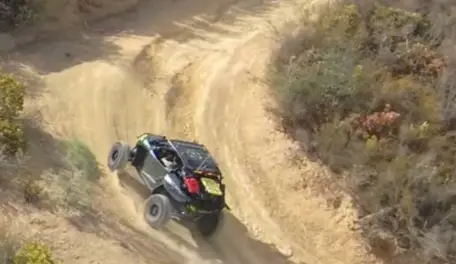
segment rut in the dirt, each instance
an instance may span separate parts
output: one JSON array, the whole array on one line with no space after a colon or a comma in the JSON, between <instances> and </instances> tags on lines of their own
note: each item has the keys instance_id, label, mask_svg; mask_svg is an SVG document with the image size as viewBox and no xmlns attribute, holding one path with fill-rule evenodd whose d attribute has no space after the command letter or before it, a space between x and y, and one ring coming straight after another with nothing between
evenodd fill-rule
<instances>
[{"instance_id":1,"label":"rut in the dirt","mask_svg":"<svg viewBox=\"0 0 456 264\"><path fill-rule=\"evenodd\" d=\"M146 131L186 137L196 136L193 121L195 108L178 109L187 102L198 108L209 102L197 101L203 97L182 90L175 96L176 104L167 104L163 97L170 94L170 84L179 84L171 78L178 72L184 73L179 80L198 68L198 59L210 58L215 69L219 65L220 53L226 62L231 51L243 43L243 33L239 28L230 32L219 29L211 24L220 20L227 24L234 23L241 13L262 12L263 6L258 1L210 1L192 1L176 2L158 1L142 3L137 10L123 16L112 18L94 26L89 30L77 34L73 32L16 50L10 61L14 69L14 62L25 64L34 70L42 85L37 88L34 99L28 102L27 113L38 111L41 116L41 127L49 134L61 137L77 137L88 144L100 162L104 161L110 144L119 139L131 142L137 136ZM144 225L140 218L140 211L144 198L141 191L124 175L106 175L105 185L110 186L107 208L113 208L112 202L116 201L115 211L122 224L112 224L100 214L97 226L104 225L109 236L91 240L97 244L104 240L115 242L91 245L99 250L81 258L86 262L98 261L116 263L115 259L125 259L124 253L114 253L118 243L136 256L132 261L143 263L218 263L222 261L227 264L242 263L292 263L272 246L250 238L246 227L232 214L228 214L222 232L212 241L205 241L176 224L172 224L163 232L157 232ZM156 35L160 33L163 50L156 50L152 59L157 67L137 67L145 64L143 56L153 45ZM61 225L62 233L72 233L76 240L86 232L97 232L85 226L76 233L74 227ZM60 254L68 263L80 263L81 259L71 260L71 254L81 255L84 249L76 248ZM215 50L213 34L229 36L227 42ZM198 14L210 17L208 23L203 20L184 21ZM172 116L172 124L164 117L167 112ZM177 25L177 20L192 26ZM184 134L180 130L183 125L188 127ZM186 102L181 96L185 93L189 95ZM50 242L58 251L59 244ZM47 221L57 221L52 217Z\"/></svg>"}]
</instances>

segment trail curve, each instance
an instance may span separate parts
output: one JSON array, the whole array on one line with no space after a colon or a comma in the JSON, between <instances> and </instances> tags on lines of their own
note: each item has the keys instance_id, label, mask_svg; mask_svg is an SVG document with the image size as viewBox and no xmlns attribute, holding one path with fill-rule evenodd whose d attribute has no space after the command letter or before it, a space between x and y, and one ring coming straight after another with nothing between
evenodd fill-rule
<instances>
[{"instance_id":1,"label":"trail curve","mask_svg":"<svg viewBox=\"0 0 456 264\"><path fill-rule=\"evenodd\" d=\"M41 81L34 98L27 102L27 113L40 113L40 123L43 129L54 136L66 138L76 136L88 144L100 161L104 161L111 144L120 139L130 142L145 130L170 136L196 139L209 147L221 164L227 176L230 202L234 205L234 215L229 213L220 234L212 241L204 241L176 224L171 224L166 232L157 232L146 226L141 219L141 191L131 185L126 188L123 175L110 175L114 180L109 182L113 189L109 202L115 201L119 211L136 231L129 236L124 233L122 246L134 251L136 263L197 263L254 264L275 263L280 264L303 263L364 263L355 240L347 240L330 252L318 249L319 245L305 238L305 232L295 226L283 229L273 216L282 205L277 199L278 195L271 184L264 183L271 178L255 178L252 171L262 175L265 168L258 167L259 162L247 162L258 158L252 156L270 148L260 148L261 129L273 127L268 119L264 119L262 109L266 96L250 79L263 74L274 44L269 35L271 23L284 24L294 6L285 7L280 1L257 0L218 0L214 1L194 0L158 0L143 2L132 12L97 23L80 32L68 32L41 42L22 47L8 57L17 65L26 65ZM111 261L122 258L112 253L114 248L98 245L99 252L87 257L87 261L106 261L105 254L111 254ZM324 229L322 240L345 234L336 228L336 234ZM290 237L294 227L302 236L296 241ZM258 142L251 152L245 144L255 143L255 137ZM339 246L353 247L353 253L347 253ZM308 210L321 206L316 200ZM324 212L316 222L332 214Z\"/></svg>"}]
</instances>

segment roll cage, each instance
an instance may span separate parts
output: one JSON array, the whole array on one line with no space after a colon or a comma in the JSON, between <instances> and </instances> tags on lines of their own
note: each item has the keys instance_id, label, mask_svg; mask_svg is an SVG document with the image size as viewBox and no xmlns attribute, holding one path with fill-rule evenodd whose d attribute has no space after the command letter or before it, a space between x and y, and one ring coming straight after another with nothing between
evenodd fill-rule
<instances>
[{"instance_id":1,"label":"roll cage","mask_svg":"<svg viewBox=\"0 0 456 264\"><path fill-rule=\"evenodd\" d=\"M169 143L179 156L184 166L192 170L199 171L204 171L214 173L221 174L218 165L215 160L207 149L203 145L195 143L178 140L168 140Z\"/></svg>"},{"instance_id":2,"label":"roll cage","mask_svg":"<svg viewBox=\"0 0 456 264\"><path fill-rule=\"evenodd\" d=\"M221 172L215 160L205 146L197 143L174 139L170 139L163 137L158 138L153 136L149 138L149 143L159 149L163 149L172 150L177 156L182 166L193 171L204 171L209 173L218 174L221 178Z\"/></svg>"}]
</instances>

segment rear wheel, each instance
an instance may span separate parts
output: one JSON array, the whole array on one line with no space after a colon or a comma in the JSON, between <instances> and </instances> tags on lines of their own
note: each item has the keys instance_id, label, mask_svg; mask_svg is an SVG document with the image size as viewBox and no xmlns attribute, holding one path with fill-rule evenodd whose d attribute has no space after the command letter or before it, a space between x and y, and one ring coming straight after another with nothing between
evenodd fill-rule
<instances>
[{"instance_id":1,"label":"rear wheel","mask_svg":"<svg viewBox=\"0 0 456 264\"><path fill-rule=\"evenodd\" d=\"M144 213L144 217L147 223L153 228L158 229L164 226L171 218L172 206L168 197L162 194L152 194L148 199L145 204Z\"/></svg>"},{"instance_id":2,"label":"rear wheel","mask_svg":"<svg viewBox=\"0 0 456 264\"><path fill-rule=\"evenodd\" d=\"M214 236L217 232L221 226L223 219L223 214L220 210L220 212L212 214L206 215L197 220L196 225L199 232L203 237L208 238Z\"/></svg>"},{"instance_id":3,"label":"rear wheel","mask_svg":"<svg viewBox=\"0 0 456 264\"><path fill-rule=\"evenodd\" d=\"M115 171L124 169L127 164L130 154L130 148L128 144L121 142L116 142L112 147L108 155L108 166L111 171Z\"/></svg>"}]
</instances>

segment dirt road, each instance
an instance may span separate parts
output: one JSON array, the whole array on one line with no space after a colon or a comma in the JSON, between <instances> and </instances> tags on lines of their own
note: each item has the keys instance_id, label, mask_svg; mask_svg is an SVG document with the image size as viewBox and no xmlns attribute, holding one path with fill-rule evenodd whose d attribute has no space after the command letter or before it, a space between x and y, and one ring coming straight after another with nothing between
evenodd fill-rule
<instances>
[{"instance_id":1,"label":"dirt road","mask_svg":"<svg viewBox=\"0 0 456 264\"><path fill-rule=\"evenodd\" d=\"M303 187L299 176L303 173L313 176L323 172L312 164L291 169L285 161L292 144L274 130L274 124L265 112L264 107L268 97L261 82L255 80L262 77L272 48L276 43L271 40L271 23L278 25L292 19L291 7L277 1L257 0L234 1L222 0L156 0L142 2L136 11L89 26L85 31L67 33L46 41L24 47L9 56L9 60L37 77L36 88L27 104L28 115L39 113L41 129L56 137L77 137L87 143L101 162L105 161L110 145L119 139L131 142L144 131L167 134L171 137L196 139L206 145L220 162L227 176L230 202L235 215L229 214L220 235L209 243L191 235L187 230L173 223L166 232L154 232L141 219L141 192L123 176L108 175L111 192L108 200L123 217L110 222L127 221L130 227L108 229L111 236L101 236L86 223L78 229L66 225L62 220L50 215L36 216L54 221L55 225L42 232L50 237L58 232L70 246L60 255L71 263L207 263L241 264L246 263L318 263L368 263L357 236L348 231L347 223L354 217L346 202L337 211L327 207L324 198L316 197ZM91 250L87 252L84 241L90 241ZM64 242L54 242L54 247L59 248ZM279 249L269 244L274 242Z\"/></svg>"}]
</instances>

